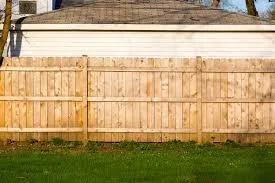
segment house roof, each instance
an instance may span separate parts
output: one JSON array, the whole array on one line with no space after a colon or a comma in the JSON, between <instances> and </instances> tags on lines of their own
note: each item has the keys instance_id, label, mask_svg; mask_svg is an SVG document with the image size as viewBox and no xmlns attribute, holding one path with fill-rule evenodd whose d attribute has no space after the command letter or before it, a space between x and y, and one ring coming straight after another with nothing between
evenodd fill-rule
<instances>
[{"instance_id":1,"label":"house roof","mask_svg":"<svg viewBox=\"0 0 275 183\"><path fill-rule=\"evenodd\" d=\"M208 8L203 6L196 5L193 3L187 3L187 0L94 0L90 2L45 13L31 16L20 19L17 21L23 24L240 24L275 24L270 22L262 21L259 18L242 14L224 11L219 9Z\"/></svg>"}]
</instances>

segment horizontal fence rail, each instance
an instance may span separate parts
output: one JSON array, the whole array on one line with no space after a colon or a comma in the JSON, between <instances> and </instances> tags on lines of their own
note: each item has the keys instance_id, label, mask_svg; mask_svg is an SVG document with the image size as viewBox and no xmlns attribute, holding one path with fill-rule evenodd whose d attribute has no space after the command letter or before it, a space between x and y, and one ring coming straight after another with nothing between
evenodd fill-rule
<instances>
[{"instance_id":1,"label":"horizontal fence rail","mask_svg":"<svg viewBox=\"0 0 275 183\"><path fill-rule=\"evenodd\" d=\"M275 142L275 59L234 59L186 58L97 58L82 56L84 57L45 57L41 58L23 57L5 58L0 69L0 141L9 139L17 141L23 141L33 138L42 141L50 140L56 137L68 140L93 140L109 142L116 142L124 140L131 140L149 142L161 142L175 139L184 141L193 140L200 142L221 142L227 139L244 142Z\"/></svg>"}]
</instances>

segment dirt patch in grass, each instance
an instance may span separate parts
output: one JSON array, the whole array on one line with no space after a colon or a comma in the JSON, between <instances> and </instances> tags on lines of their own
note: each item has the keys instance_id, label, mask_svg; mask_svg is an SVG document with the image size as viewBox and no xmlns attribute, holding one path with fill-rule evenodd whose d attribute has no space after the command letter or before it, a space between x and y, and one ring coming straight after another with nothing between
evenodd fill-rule
<instances>
[{"instance_id":1,"label":"dirt patch in grass","mask_svg":"<svg viewBox=\"0 0 275 183\"><path fill-rule=\"evenodd\" d=\"M22 150L34 151L51 152L71 151L78 152L121 152L144 151L176 151L181 152L191 150L217 149L221 149L232 148L230 149L239 148L248 148L259 147L272 146L274 145L252 144L242 144L229 140L223 143L215 144L209 142L202 144L198 144L194 141L185 142L177 141L177 140L160 143L145 143L130 141L124 141L117 143L108 143L92 141L88 141L88 143L84 145L81 141L65 141L55 137L52 141L42 142L32 139L28 141L24 142L7 141L7 143L0 143L0 152L8 152Z\"/></svg>"}]
</instances>

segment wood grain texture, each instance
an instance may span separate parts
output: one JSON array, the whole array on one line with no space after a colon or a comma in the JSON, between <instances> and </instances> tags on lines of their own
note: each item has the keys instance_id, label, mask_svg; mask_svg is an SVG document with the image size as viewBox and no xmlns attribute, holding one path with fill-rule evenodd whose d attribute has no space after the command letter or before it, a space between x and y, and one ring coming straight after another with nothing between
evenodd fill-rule
<instances>
[{"instance_id":1,"label":"wood grain texture","mask_svg":"<svg viewBox=\"0 0 275 183\"><path fill-rule=\"evenodd\" d=\"M275 119L274 115L275 87L274 60L250 59L205 59L200 57L194 58L114 58L87 57L67 57L5 58L3 66L0 70L0 140L10 139L18 141L23 141L33 138L43 141L57 137L66 140L86 140L113 142L128 140L133 140L145 142L162 142L176 139L184 141L193 140L200 142L208 141L215 142L220 142L230 139L248 142L270 142L274 139Z\"/></svg>"}]
</instances>

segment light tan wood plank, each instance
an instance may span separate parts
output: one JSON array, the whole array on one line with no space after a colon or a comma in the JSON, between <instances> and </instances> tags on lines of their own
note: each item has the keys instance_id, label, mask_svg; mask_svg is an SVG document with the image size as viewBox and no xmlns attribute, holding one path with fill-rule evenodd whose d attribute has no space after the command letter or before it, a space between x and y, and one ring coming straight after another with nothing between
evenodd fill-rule
<instances>
[{"instance_id":1,"label":"light tan wood plank","mask_svg":"<svg viewBox=\"0 0 275 183\"><path fill-rule=\"evenodd\" d=\"M242 98L248 98L248 90L249 86L248 82L249 84L249 78L248 80L249 76L248 73L242 73L241 76L242 87L241 90L242 94Z\"/></svg>"},{"instance_id":2,"label":"light tan wood plank","mask_svg":"<svg viewBox=\"0 0 275 183\"><path fill-rule=\"evenodd\" d=\"M230 129L234 129L235 127L235 103L228 103L228 128Z\"/></svg>"},{"instance_id":3,"label":"light tan wood plank","mask_svg":"<svg viewBox=\"0 0 275 183\"><path fill-rule=\"evenodd\" d=\"M263 129L269 129L270 127L270 104L268 103L263 103L262 106L262 114L263 112L262 117L263 118L262 123L263 123L262 126Z\"/></svg>"},{"instance_id":4,"label":"light tan wood plank","mask_svg":"<svg viewBox=\"0 0 275 183\"><path fill-rule=\"evenodd\" d=\"M125 102L119 102L118 105L118 128L125 128L126 122L126 106ZM124 133L120 133L118 139L118 141L122 141L125 140L125 135Z\"/></svg>"},{"instance_id":5,"label":"light tan wood plank","mask_svg":"<svg viewBox=\"0 0 275 183\"><path fill-rule=\"evenodd\" d=\"M62 102L58 102L60 101L54 103L55 125L56 128L62 128ZM62 73L60 72L56 72L54 73L55 81L55 88L54 92L55 96L62 96L61 89L62 91ZM55 65L62 67L61 66L61 60L60 58L58 59L55 58ZM60 133L59 133L55 135L57 135L57 137L62 138L62 134Z\"/></svg>"},{"instance_id":6,"label":"light tan wood plank","mask_svg":"<svg viewBox=\"0 0 275 183\"><path fill-rule=\"evenodd\" d=\"M195 98L197 97L197 92L198 94L197 89L197 74L195 73L191 73L190 76L190 97Z\"/></svg>"},{"instance_id":7,"label":"light tan wood plank","mask_svg":"<svg viewBox=\"0 0 275 183\"><path fill-rule=\"evenodd\" d=\"M154 110L155 116L155 128L162 128L162 104L160 103L155 103L155 112ZM155 139L155 141L161 141L161 134L156 134Z\"/></svg>"},{"instance_id":8,"label":"light tan wood plank","mask_svg":"<svg viewBox=\"0 0 275 183\"><path fill-rule=\"evenodd\" d=\"M228 104L226 103L221 103L221 123L220 128L224 129L228 129ZM227 137L228 136L222 135L220 136L222 137L220 137L222 141L225 141Z\"/></svg>"},{"instance_id":9,"label":"light tan wood plank","mask_svg":"<svg viewBox=\"0 0 275 183\"><path fill-rule=\"evenodd\" d=\"M241 105L242 117L242 126L241 124L242 129L248 129L249 127L249 112L248 105L250 104L246 103L242 103Z\"/></svg>"},{"instance_id":10,"label":"light tan wood plank","mask_svg":"<svg viewBox=\"0 0 275 183\"><path fill-rule=\"evenodd\" d=\"M249 99L250 98L256 98L256 74L254 73L250 73L249 76L248 92Z\"/></svg>"},{"instance_id":11,"label":"light tan wood plank","mask_svg":"<svg viewBox=\"0 0 275 183\"><path fill-rule=\"evenodd\" d=\"M154 97L160 97L162 96L162 92L161 73L159 72L155 72L154 75ZM155 109L154 113L155 117L154 116L155 122L155 128L162 128L162 118L161 107L161 103L155 103ZM160 135L162 134L155 134L155 141L161 141L162 136ZM158 60L155 60L155 65L157 64Z\"/></svg>"},{"instance_id":12,"label":"light tan wood plank","mask_svg":"<svg viewBox=\"0 0 275 183\"><path fill-rule=\"evenodd\" d=\"M235 138L238 133L240 134L244 134L245 133L250 135L250 138L256 137L256 141L258 140L259 142L259 137L258 139L259 134L270 134L274 133L275 130L271 130L255 129L248 129L250 130L244 129L204 129L203 132L208 133L224 133L228 134L229 138L237 139Z\"/></svg>"},{"instance_id":13,"label":"light tan wood plank","mask_svg":"<svg viewBox=\"0 0 275 183\"><path fill-rule=\"evenodd\" d=\"M275 114L274 116L275 112L275 104L271 104L270 113L271 114L273 114L269 117L271 118L270 125L270 129L275 129Z\"/></svg>"},{"instance_id":14,"label":"light tan wood plank","mask_svg":"<svg viewBox=\"0 0 275 183\"><path fill-rule=\"evenodd\" d=\"M22 102L19 102L19 121L20 121L19 126L21 128L26 128L27 124L27 103L24 101L20 101ZM20 72L18 73L19 83L19 96L26 96L26 72ZM27 138L26 134L21 134L19 135L20 141L24 141L28 139ZM25 65L26 64L26 60L21 58L19 61L19 65L20 67Z\"/></svg>"},{"instance_id":15,"label":"light tan wood plank","mask_svg":"<svg viewBox=\"0 0 275 183\"><path fill-rule=\"evenodd\" d=\"M266 99L270 99L271 97L271 92L272 94L271 89L271 74L269 73L265 73L263 74L262 89L263 95L262 97Z\"/></svg>"},{"instance_id":16,"label":"light tan wood plank","mask_svg":"<svg viewBox=\"0 0 275 183\"><path fill-rule=\"evenodd\" d=\"M5 127L5 103L4 101L0 101L0 127ZM6 95L5 94L5 72L1 71L0 74L0 96ZM0 140L4 140L3 141L7 139L5 139L5 135L6 134L2 133L0 135Z\"/></svg>"},{"instance_id":17,"label":"light tan wood plank","mask_svg":"<svg viewBox=\"0 0 275 183\"><path fill-rule=\"evenodd\" d=\"M133 103L131 102L126 102L125 107L125 113L126 111L125 118L125 128L132 128L133 126ZM125 140L129 141L133 139L132 138L129 134L125 134ZM126 87L128 84L127 82Z\"/></svg>"},{"instance_id":18,"label":"light tan wood plank","mask_svg":"<svg viewBox=\"0 0 275 183\"><path fill-rule=\"evenodd\" d=\"M169 89L168 94L169 97L173 97L173 99L176 95L176 73L169 73L168 76L168 85L169 83L168 91Z\"/></svg>"},{"instance_id":19,"label":"light tan wood plank","mask_svg":"<svg viewBox=\"0 0 275 183\"><path fill-rule=\"evenodd\" d=\"M146 92L146 96L149 97L154 97L155 79L154 81L155 77L154 79L154 73L150 72L148 73L147 74L147 81Z\"/></svg>"},{"instance_id":20,"label":"light tan wood plank","mask_svg":"<svg viewBox=\"0 0 275 183\"><path fill-rule=\"evenodd\" d=\"M182 116L183 114L182 120L183 118L183 125L182 123L183 129L189 129L190 127L190 104L188 103L183 103L182 106L182 111L183 109ZM185 134L183 137L183 140L186 141L190 140L189 138L189 134Z\"/></svg>"},{"instance_id":21,"label":"light tan wood plank","mask_svg":"<svg viewBox=\"0 0 275 183\"><path fill-rule=\"evenodd\" d=\"M182 79L183 81L182 73L176 73L175 76L176 83L175 90L176 90L175 95L176 93L175 97L177 98L181 98L183 93L182 94L183 89L182 86L183 88L183 83ZM175 106L176 104L175 108L176 106L175 116L176 120L175 118L175 127L178 129L182 128L182 123L183 125L182 120L183 122L182 117L182 103L176 103ZM181 141L182 135L177 134L177 139Z\"/></svg>"},{"instance_id":22,"label":"light tan wood plank","mask_svg":"<svg viewBox=\"0 0 275 183\"><path fill-rule=\"evenodd\" d=\"M98 127L100 128L104 128L105 124L105 118L104 113L105 103L103 102L99 102L97 103L98 111L97 109L98 115L97 113L98 119ZM104 88L105 82L105 76L104 72L99 72L98 75L98 88L97 86L98 92L98 96L100 97L104 97L105 95L105 86ZM104 141L105 139L105 134L103 133L99 133L98 136L98 140L100 141ZM103 64L103 60L102 58L100 62L99 60L99 64Z\"/></svg>"},{"instance_id":23,"label":"light tan wood plank","mask_svg":"<svg viewBox=\"0 0 275 183\"><path fill-rule=\"evenodd\" d=\"M112 125L112 128L118 128L119 126L119 115L118 102L112 102L111 107L112 107L111 110L112 111L111 113L112 123L111 121ZM112 133L112 142L117 142L118 140L118 134L116 133Z\"/></svg>"},{"instance_id":24,"label":"light tan wood plank","mask_svg":"<svg viewBox=\"0 0 275 183\"><path fill-rule=\"evenodd\" d=\"M256 73L256 98L262 98L263 96L263 73Z\"/></svg>"},{"instance_id":25,"label":"light tan wood plank","mask_svg":"<svg viewBox=\"0 0 275 183\"><path fill-rule=\"evenodd\" d=\"M169 82L168 73L166 72L162 72L161 75L161 91L162 97L169 97Z\"/></svg>"},{"instance_id":26,"label":"light tan wood plank","mask_svg":"<svg viewBox=\"0 0 275 183\"><path fill-rule=\"evenodd\" d=\"M240 73L235 73L234 76L235 81L234 82L234 87L235 85L234 90L234 97L241 98L242 96L242 74Z\"/></svg>"},{"instance_id":27,"label":"light tan wood plank","mask_svg":"<svg viewBox=\"0 0 275 183\"><path fill-rule=\"evenodd\" d=\"M182 96L185 97L190 97L190 73L182 73Z\"/></svg>"},{"instance_id":28,"label":"light tan wood plank","mask_svg":"<svg viewBox=\"0 0 275 183\"><path fill-rule=\"evenodd\" d=\"M81 132L84 130L81 128L0 128L0 132L9 132L26 133L57 133L55 132L63 133L67 133L65 132L70 133ZM91 131L93 131L92 129Z\"/></svg>"},{"instance_id":29,"label":"light tan wood plank","mask_svg":"<svg viewBox=\"0 0 275 183\"><path fill-rule=\"evenodd\" d=\"M255 105L256 111L255 126L253 126L257 129L262 129L263 127L263 104L261 103L256 103Z\"/></svg>"},{"instance_id":30,"label":"light tan wood plank","mask_svg":"<svg viewBox=\"0 0 275 183\"><path fill-rule=\"evenodd\" d=\"M69 100L68 105L68 114L69 112L68 121L68 127L70 128L74 128L77 126L76 121L76 107L75 102L70 102ZM73 71L72 71L68 73L68 96L73 96L74 98L76 91L76 73ZM72 57L73 58L69 58L68 65L70 67L75 67L76 65L76 58ZM78 136L74 133L69 133L69 137L68 137L70 141L74 141L78 140L77 137Z\"/></svg>"},{"instance_id":31,"label":"light tan wood plank","mask_svg":"<svg viewBox=\"0 0 275 183\"><path fill-rule=\"evenodd\" d=\"M82 85L80 86L82 89L82 95L83 99L81 109L80 107L82 114L82 122L83 132L82 137L84 144L86 144L88 140L89 136L88 131L89 120L88 115L88 99L87 101L88 93L88 81L89 83L88 72L87 67L89 59L87 56L82 56L81 61L82 69L83 67L82 74L82 80L83 78Z\"/></svg>"},{"instance_id":32,"label":"light tan wood plank","mask_svg":"<svg viewBox=\"0 0 275 183\"><path fill-rule=\"evenodd\" d=\"M5 114L5 126L9 128L12 128L12 103L10 101L6 101L4 105L5 107L4 116ZM7 95L11 96L12 90L12 72L10 71L6 71L5 74L4 78L5 78L4 84L5 86L5 95ZM11 58L6 58L4 64L4 66L8 66L12 65L11 60ZM13 134L6 134L5 133L6 139L11 139L12 135Z\"/></svg>"},{"instance_id":33,"label":"light tan wood plank","mask_svg":"<svg viewBox=\"0 0 275 183\"><path fill-rule=\"evenodd\" d=\"M61 118L62 128L68 128L69 126L69 102L65 101L62 101ZM61 73L62 80L61 95L64 96L69 96L69 72L66 71ZM70 60L67 58L62 58L62 67L68 67L69 65ZM62 138L66 140L69 140L69 134L67 133L62 133Z\"/></svg>"},{"instance_id":34,"label":"light tan wood plank","mask_svg":"<svg viewBox=\"0 0 275 183\"><path fill-rule=\"evenodd\" d=\"M27 122L26 127L29 128L33 128L34 126L34 103L30 101L28 101L27 104L26 118ZM26 96L33 96L34 94L34 76L33 72L26 72ZM32 58L28 58L25 64L27 67L31 67L33 64L33 60ZM26 134L27 137L25 138L32 138L32 134L30 133Z\"/></svg>"},{"instance_id":35,"label":"light tan wood plank","mask_svg":"<svg viewBox=\"0 0 275 183\"><path fill-rule=\"evenodd\" d=\"M110 102L106 102L105 105L105 128L112 128L112 103ZM105 134L105 141L110 142L112 141L112 138L110 134Z\"/></svg>"},{"instance_id":36,"label":"light tan wood plank","mask_svg":"<svg viewBox=\"0 0 275 183\"><path fill-rule=\"evenodd\" d=\"M191 103L190 106L190 123L189 128L192 129L197 129L197 103ZM197 135L196 133L194 134L190 134L190 140L196 141L197 139Z\"/></svg>"},{"instance_id":37,"label":"light tan wood plank","mask_svg":"<svg viewBox=\"0 0 275 183\"><path fill-rule=\"evenodd\" d=\"M221 73L221 97L223 98L227 98L228 96L228 73Z\"/></svg>"},{"instance_id":38,"label":"light tan wood plank","mask_svg":"<svg viewBox=\"0 0 275 183\"><path fill-rule=\"evenodd\" d=\"M16 101L12 102L12 127L14 128L18 128L20 125L20 110L19 106L20 102ZM18 78L19 72L15 71L13 72L12 73L12 96L18 96L19 94L19 76ZM19 66L19 59L17 58L12 58L12 66ZM16 141L18 141L20 140L19 135L18 133L13 133L12 136L13 137L12 139Z\"/></svg>"},{"instance_id":39,"label":"light tan wood plank","mask_svg":"<svg viewBox=\"0 0 275 183\"><path fill-rule=\"evenodd\" d=\"M271 98L274 99L275 99L275 73L271 73Z\"/></svg>"},{"instance_id":40,"label":"light tan wood plank","mask_svg":"<svg viewBox=\"0 0 275 183\"><path fill-rule=\"evenodd\" d=\"M118 76L119 73L113 72L111 74L111 83L112 97L118 97L118 92L119 94L118 89L118 78L119 74Z\"/></svg>"},{"instance_id":41,"label":"light tan wood plank","mask_svg":"<svg viewBox=\"0 0 275 183\"><path fill-rule=\"evenodd\" d=\"M176 128L176 104L174 103L169 103L168 106L168 128L172 128L172 129Z\"/></svg>"},{"instance_id":42,"label":"light tan wood plank","mask_svg":"<svg viewBox=\"0 0 275 183\"><path fill-rule=\"evenodd\" d=\"M148 123L147 116L147 102L142 102L138 105L140 105L140 127L143 128L148 128L148 126L147 121ZM148 76L146 72L141 72L140 75L140 97L147 97ZM139 136L141 139L140 140L144 142L148 141L147 140L147 134Z\"/></svg>"},{"instance_id":43,"label":"light tan wood plank","mask_svg":"<svg viewBox=\"0 0 275 183\"><path fill-rule=\"evenodd\" d=\"M133 95L133 73L131 72L127 72L129 73L125 73L125 89L126 91L125 96L130 97L134 96Z\"/></svg>"},{"instance_id":44,"label":"light tan wood plank","mask_svg":"<svg viewBox=\"0 0 275 183\"><path fill-rule=\"evenodd\" d=\"M97 129L93 128L87 130L90 132L97 132L118 133L195 133L197 132L196 129L163 129L164 128L159 129L155 128L156 129L152 129L134 128L96 128ZM74 129L75 131L78 129ZM139 138L138 140L140 140Z\"/></svg>"},{"instance_id":45,"label":"light tan wood plank","mask_svg":"<svg viewBox=\"0 0 275 183\"><path fill-rule=\"evenodd\" d=\"M237 128L241 128L242 126L242 114L241 103L234 103L234 111L235 115L234 120L234 124L235 126L233 127Z\"/></svg>"},{"instance_id":46,"label":"light tan wood plank","mask_svg":"<svg viewBox=\"0 0 275 183\"><path fill-rule=\"evenodd\" d=\"M235 96L235 74L233 73L228 73L228 97L230 98L234 98Z\"/></svg>"},{"instance_id":47,"label":"light tan wood plank","mask_svg":"<svg viewBox=\"0 0 275 183\"><path fill-rule=\"evenodd\" d=\"M43 128L47 128L48 126L48 121L47 116L48 118L47 111L47 102L40 102L40 120L41 124L40 127ZM47 72L41 72L40 75L40 96L45 97L47 97L47 83L48 81ZM42 58L40 65L41 66L47 67L48 65L48 59L46 58ZM40 137L41 141L44 141L48 140L48 134L44 133L39 135L41 136Z\"/></svg>"},{"instance_id":48,"label":"light tan wood plank","mask_svg":"<svg viewBox=\"0 0 275 183\"><path fill-rule=\"evenodd\" d=\"M255 129L256 123L256 107L255 103L251 103L250 105L249 103L249 129Z\"/></svg>"},{"instance_id":49,"label":"light tan wood plank","mask_svg":"<svg viewBox=\"0 0 275 183\"><path fill-rule=\"evenodd\" d=\"M104 83L105 89L105 97L109 97L112 96L112 90L111 85L112 87L111 82L112 76L110 72L105 72L105 79ZM112 126L111 109L112 105L111 107L111 102L106 102L105 105L105 128L111 128ZM112 141L111 135L109 134L105 134L105 141L110 142ZM105 59L104 62L106 62Z\"/></svg>"},{"instance_id":50,"label":"light tan wood plank","mask_svg":"<svg viewBox=\"0 0 275 183\"><path fill-rule=\"evenodd\" d=\"M155 126L155 110L154 105L156 105L152 102L148 102L147 105L147 127L150 128L154 128Z\"/></svg>"},{"instance_id":51,"label":"light tan wood plank","mask_svg":"<svg viewBox=\"0 0 275 183\"><path fill-rule=\"evenodd\" d=\"M165 102L161 103L161 116L162 128L168 128L169 126L168 121L169 123L168 108L168 102Z\"/></svg>"}]
</instances>

